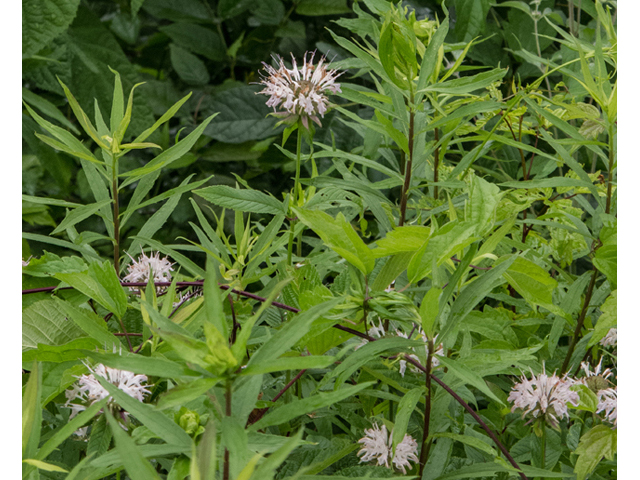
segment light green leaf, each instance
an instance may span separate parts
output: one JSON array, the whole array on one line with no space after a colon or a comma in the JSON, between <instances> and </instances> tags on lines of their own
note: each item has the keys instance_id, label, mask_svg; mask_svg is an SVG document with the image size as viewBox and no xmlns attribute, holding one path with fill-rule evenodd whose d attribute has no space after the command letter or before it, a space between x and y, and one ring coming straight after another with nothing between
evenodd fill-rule
<instances>
[{"instance_id":1,"label":"light green leaf","mask_svg":"<svg viewBox=\"0 0 640 480\"><path fill-rule=\"evenodd\" d=\"M343 214L339 213L335 219L323 212L315 210L305 210L293 208L300 221L316 232L329 248L336 252L361 271L363 275L367 275L372 272L375 265L375 260L372 252L354 230L352 226L347 222Z\"/></svg>"},{"instance_id":2,"label":"light green leaf","mask_svg":"<svg viewBox=\"0 0 640 480\"><path fill-rule=\"evenodd\" d=\"M80 133L77 129L58 109L55 105L44 98L34 93L23 87L22 90L22 98L23 100L39 110L44 114L54 119L67 128L71 130L76 134ZM34 2L24 2L27 3L36 3ZM24 3L23 5L23 13L24 11Z\"/></svg>"},{"instance_id":3,"label":"light green leaf","mask_svg":"<svg viewBox=\"0 0 640 480\"><path fill-rule=\"evenodd\" d=\"M46 299L34 303L25 309L22 313L22 350L36 348L38 344L52 345L55 346L65 344L77 338L85 336L85 333L72 322L67 319L64 311L57 302L51 299Z\"/></svg>"},{"instance_id":4,"label":"light green leaf","mask_svg":"<svg viewBox=\"0 0 640 480\"><path fill-rule=\"evenodd\" d=\"M111 204L111 199L107 199L95 203L75 208L67 213L65 218L51 234L54 235L61 232L93 215L101 209Z\"/></svg>"},{"instance_id":5,"label":"light green leaf","mask_svg":"<svg viewBox=\"0 0 640 480\"><path fill-rule=\"evenodd\" d=\"M438 356L438 360L448 369L451 374L455 376L466 384L472 385L489 397L504 406L504 402L495 395L487 385L482 376L477 374L468 368L453 360L442 356Z\"/></svg>"},{"instance_id":6,"label":"light green leaf","mask_svg":"<svg viewBox=\"0 0 640 480\"><path fill-rule=\"evenodd\" d=\"M550 276L549 272L526 258L518 257L503 275L514 289L528 302L533 305L539 305L563 317L565 313L558 307L553 304L552 294L557 286L557 281Z\"/></svg>"},{"instance_id":7,"label":"light green leaf","mask_svg":"<svg viewBox=\"0 0 640 480\"><path fill-rule=\"evenodd\" d=\"M104 319L93 312L93 311L77 307L56 297L56 301L60 310L64 312L67 317L79 327L88 335L99 342L102 347L106 350L110 350L115 347L119 347L121 343L119 339L109 332Z\"/></svg>"},{"instance_id":8,"label":"light green leaf","mask_svg":"<svg viewBox=\"0 0 640 480\"><path fill-rule=\"evenodd\" d=\"M412 415L420 398L425 392L425 387L420 386L413 389L403 395L401 400L398 405L395 421L395 425L393 430L392 445L394 454L397 446L404 439L411 415Z\"/></svg>"},{"instance_id":9,"label":"light green leaf","mask_svg":"<svg viewBox=\"0 0 640 480\"><path fill-rule=\"evenodd\" d=\"M68 471L62 468L55 465L38 460L32 459L26 459L21 462L35 466L39 469L47 471L56 472L67 473Z\"/></svg>"},{"instance_id":10,"label":"light green leaf","mask_svg":"<svg viewBox=\"0 0 640 480\"><path fill-rule=\"evenodd\" d=\"M299 357L283 357L272 360L248 367L241 372L241 375L251 375L276 372L288 370L297 370L317 368L325 368L335 362L336 358L332 356L301 356Z\"/></svg>"},{"instance_id":11,"label":"light green leaf","mask_svg":"<svg viewBox=\"0 0 640 480\"><path fill-rule=\"evenodd\" d=\"M288 404L273 409L257 422L249 427L250 431L254 431L261 430L269 426L282 424L299 416L329 406L354 395L364 389L369 387L376 382L365 382L358 385L345 387L328 393L321 393L299 400L295 400Z\"/></svg>"},{"instance_id":12,"label":"light green leaf","mask_svg":"<svg viewBox=\"0 0 640 480\"><path fill-rule=\"evenodd\" d=\"M243 212L261 213L275 215L279 215L286 214L286 208L283 204L275 198L264 193L256 190L233 188L223 185L216 185L194 191L194 193L215 205Z\"/></svg>"},{"instance_id":13,"label":"light green leaf","mask_svg":"<svg viewBox=\"0 0 640 480\"><path fill-rule=\"evenodd\" d=\"M503 195L497 185L490 183L479 177L474 175L472 179L469 195L469 216L468 220L476 226L476 234L482 236L491 231L494 225L497 207L499 202Z\"/></svg>"},{"instance_id":14,"label":"light green leaf","mask_svg":"<svg viewBox=\"0 0 640 480\"><path fill-rule=\"evenodd\" d=\"M575 467L575 472L577 475L577 480L585 480L589 474L593 471L600 462L603 457L613 461L617 448L617 431L604 425L597 425L581 437L579 445L574 453L578 455Z\"/></svg>"}]
</instances>

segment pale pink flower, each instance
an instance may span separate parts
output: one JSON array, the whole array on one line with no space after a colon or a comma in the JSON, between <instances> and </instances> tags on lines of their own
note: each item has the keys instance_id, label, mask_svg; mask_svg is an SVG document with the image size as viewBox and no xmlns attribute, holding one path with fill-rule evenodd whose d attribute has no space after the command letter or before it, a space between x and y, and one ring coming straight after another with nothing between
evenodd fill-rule
<instances>
[{"instance_id":1,"label":"pale pink flower","mask_svg":"<svg viewBox=\"0 0 640 480\"><path fill-rule=\"evenodd\" d=\"M579 402L579 394L570 389L574 382L563 379L555 375L549 376L544 373L535 376L532 372L532 377L530 381L523 375L521 382L515 385L508 398L513 403L512 412L520 408L523 412L523 417L528 414L535 418L544 417L545 421L553 428L557 427L560 418L569 418L567 404L578 406Z\"/></svg>"},{"instance_id":2,"label":"pale pink flower","mask_svg":"<svg viewBox=\"0 0 640 480\"><path fill-rule=\"evenodd\" d=\"M617 387L612 388L605 389L598 391L599 402L597 408L596 413L605 412L605 420L617 427Z\"/></svg>"},{"instance_id":3,"label":"pale pink flower","mask_svg":"<svg viewBox=\"0 0 640 480\"><path fill-rule=\"evenodd\" d=\"M387 430L384 424L381 429L374 422L373 429L365 429L365 436L357 442L363 444L363 448L359 451L357 455L362 457L359 463L375 460L378 466L384 466L390 469L389 461L399 470L406 474L406 468L411 468L411 462L417 463L419 459L417 455L417 441L409 435L405 434L404 438L396 447L395 453L392 457L393 431L387 436Z\"/></svg>"},{"instance_id":4,"label":"pale pink flower","mask_svg":"<svg viewBox=\"0 0 640 480\"><path fill-rule=\"evenodd\" d=\"M310 59L307 51L303 58L303 65L299 68L292 54L292 68L288 69L281 57L277 56L273 59L279 64L277 69L263 62L264 69L267 73L259 83L265 86L263 90L257 93L271 96L265 103L276 111L276 107L280 106L286 112L279 112L275 115L282 117L287 121L293 122L299 118L305 128L309 128L308 118L321 125L318 114L323 117L327 110L328 100L326 94L340 92L340 84L334 82L341 73L336 73L336 69L328 70L325 64L326 57L322 56L316 66L312 63L316 52L311 52Z\"/></svg>"},{"instance_id":5,"label":"pale pink flower","mask_svg":"<svg viewBox=\"0 0 640 480\"><path fill-rule=\"evenodd\" d=\"M131 255L132 264L127 267L129 273L123 279L123 281L132 283L147 282L151 281L156 282L171 282L172 277L171 273L173 264L168 259L168 257L160 258L160 251L147 257L143 251L136 262ZM161 286L157 288L157 292L161 292L167 289ZM135 287L129 289L133 291L139 290ZM153 272L153 277L151 280L151 272Z\"/></svg>"},{"instance_id":6,"label":"pale pink flower","mask_svg":"<svg viewBox=\"0 0 640 480\"><path fill-rule=\"evenodd\" d=\"M605 337L600 340L600 344L605 347L612 346L616 346L617 344L617 328L611 328L608 332Z\"/></svg>"}]
</instances>

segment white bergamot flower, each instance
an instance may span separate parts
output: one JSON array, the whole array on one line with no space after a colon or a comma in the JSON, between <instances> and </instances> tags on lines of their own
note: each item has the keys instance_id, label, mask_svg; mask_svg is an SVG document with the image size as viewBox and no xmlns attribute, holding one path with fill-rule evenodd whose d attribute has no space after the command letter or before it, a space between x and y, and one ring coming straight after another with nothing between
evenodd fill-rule
<instances>
[{"instance_id":1,"label":"white bergamot flower","mask_svg":"<svg viewBox=\"0 0 640 480\"><path fill-rule=\"evenodd\" d=\"M409 435L405 434L404 438L396 447L395 453L392 458L393 431L387 436L387 430L385 425L380 429L375 422L372 429L365 429L365 436L357 442L363 444L363 448L359 451L357 455L362 457L359 463L375 460L378 466L384 466L390 469L389 460L399 470L406 474L406 468L411 468L411 462L417 463L419 459L417 455L417 441Z\"/></svg>"},{"instance_id":2,"label":"white bergamot flower","mask_svg":"<svg viewBox=\"0 0 640 480\"><path fill-rule=\"evenodd\" d=\"M554 429L558 426L559 419L569 416L567 404L578 406L579 402L579 394L570 389L573 383L554 374L549 377L545 372L535 376L532 371L532 377L530 381L523 375L520 383L516 384L508 397L508 401L513 402L512 412L520 408L523 412L523 417L528 414L535 418L544 417L545 421Z\"/></svg>"},{"instance_id":3,"label":"white bergamot flower","mask_svg":"<svg viewBox=\"0 0 640 480\"><path fill-rule=\"evenodd\" d=\"M611 328L608 332L605 337L600 340L600 344L605 347L612 346L616 346L617 344L617 328Z\"/></svg>"},{"instance_id":4,"label":"white bergamot flower","mask_svg":"<svg viewBox=\"0 0 640 480\"><path fill-rule=\"evenodd\" d=\"M172 277L171 273L173 264L168 259L168 257L160 258L160 251L147 257L143 251L136 261L128 254L133 263L127 267L128 271L128 275L123 278L124 281L133 283L144 282L149 282L151 273L153 271L153 282L171 282ZM166 287L157 287L158 292L166 291ZM129 290L136 291L138 287L134 287Z\"/></svg>"},{"instance_id":5,"label":"white bergamot flower","mask_svg":"<svg viewBox=\"0 0 640 480\"><path fill-rule=\"evenodd\" d=\"M377 465L389 467L388 461L389 451L387 443L388 439L386 426L384 424L380 430L378 426L375 422L372 429L365 429L365 436L358 441L358 443L363 443L363 448L356 455L361 456L360 463L375 460L377 461Z\"/></svg>"},{"instance_id":6,"label":"white bergamot flower","mask_svg":"<svg viewBox=\"0 0 640 480\"><path fill-rule=\"evenodd\" d=\"M601 390L598 393L599 402L597 408L596 413L605 412L605 420L617 427L617 387L610 388Z\"/></svg>"},{"instance_id":7,"label":"white bergamot flower","mask_svg":"<svg viewBox=\"0 0 640 480\"><path fill-rule=\"evenodd\" d=\"M438 345L437 340L438 334L433 339L435 347L434 355L432 357L432 369L437 367L440 363L436 355L444 356L444 348L442 343ZM416 338L417 339L422 339L425 343L425 355L428 355L428 337L420 327ZM400 360L399 363L400 367L399 372L403 378L406 371L407 362L404 360ZM408 338L408 335L399 330L396 330L396 334L404 338ZM410 369L413 373L417 373L421 372L417 368L410 364L409 363ZM408 356L419 362L419 357L413 353L406 356Z\"/></svg>"},{"instance_id":8,"label":"white bergamot flower","mask_svg":"<svg viewBox=\"0 0 640 480\"><path fill-rule=\"evenodd\" d=\"M115 401L97 379L96 376L100 376L133 398L143 403L145 395L149 394L148 385L144 385L148 380L146 375L140 374L134 374L133 372L107 367L101 363L93 369L88 367L91 373L87 375L82 375L78 377L78 382L65 392L67 400L65 406L71 408L71 413L70 418L72 418L92 404L108 397L107 406L113 413L117 405ZM121 418L126 421L128 414L125 412L118 412ZM76 434L83 434L79 430Z\"/></svg>"},{"instance_id":9,"label":"white bergamot flower","mask_svg":"<svg viewBox=\"0 0 640 480\"><path fill-rule=\"evenodd\" d=\"M315 50L307 60L308 52L305 52L302 67L298 68L296 61L292 54L292 68L288 69L281 57L275 55L274 60L279 64L277 69L268 64L263 62L264 69L267 73L259 83L265 86L263 90L257 93L271 96L266 103L276 111L276 107L280 106L284 111L275 113L276 116L283 117L285 121L292 123L300 119L305 128L309 128L309 118L321 126L317 114L323 118L328 106L327 92L334 93L341 92L340 85L334 81L342 74L333 69L328 71L325 63L326 57L322 56L316 66L313 63Z\"/></svg>"}]
</instances>

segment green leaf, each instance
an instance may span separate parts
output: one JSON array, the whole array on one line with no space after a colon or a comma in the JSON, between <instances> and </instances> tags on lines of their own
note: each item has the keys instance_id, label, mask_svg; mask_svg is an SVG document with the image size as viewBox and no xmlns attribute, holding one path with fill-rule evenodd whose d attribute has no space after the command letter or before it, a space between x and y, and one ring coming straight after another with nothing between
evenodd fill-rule
<instances>
[{"instance_id":1,"label":"green leaf","mask_svg":"<svg viewBox=\"0 0 640 480\"><path fill-rule=\"evenodd\" d=\"M223 378L201 378L188 383L179 385L169 390L160 396L158 403L157 408L161 410L175 407L183 405L203 395L221 381Z\"/></svg>"},{"instance_id":2,"label":"green leaf","mask_svg":"<svg viewBox=\"0 0 640 480\"><path fill-rule=\"evenodd\" d=\"M144 166L119 175L128 178L121 186L121 189L138 180L142 177L157 170L165 167L171 163L177 160L189 152L206 127L217 114L213 114L207 118L192 132L188 136L181 140L175 145L160 154ZM140 140L136 138L135 143L138 143Z\"/></svg>"},{"instance_id":3,"label":"green leaf","mask_svg":"<svg viewBox=\"0 0 640 480\"><path fill-rule=\"evenodd\" d=\"M336 358L332 356L301 356L299 357L283 357L272 360L248 367L241 372L241 375L251 375L276 372L288 370L297 370L317 368L325 368L335 362Z\"/></svg>"},{"instance_id":4,"label":"green leaf","mask_svg":"<svg viewBox=\"0 0 640 480\"><path fill-rule=\"evenodd\" d=\"M455 376L466 384L472 385L482 392L487 396L504 406L504 402L493 393L482 378L482 376L477 374L468 368L453 360L442 356L438 356L438 360L448 369L451 374Z\"/></svg>"},{"instance_id":5,"label":"green leaf","mask_svg":"<svg viewBox=\"0 0 640 480\"><path fill-rule=\"evenodd\" d=\"M85 332L67 319L64 311L57 302L51 299L46 299L34 303L27 308L22 313L22 349L36 348L39 344L52 345L54 346L66 344L75 339L85 336Z\"/></svg>"},{"instance_id":6,"label":"green leaf","mask_svg":"<svg viewBox=\"0 0 640 480\"><path fill-rule=\"evenodd\" d=\"M105 354L92 351L85 351L85 354L95 361L116 369L131 371L149 376L155 376L165 378L180 378L187 377L195 373L187 369L185 365L169 360L158 355L150 357L127 353L117 354Z\"/></svg>"},{"instance_id":7,"label":"green leaf","mask_svg":"<svg viewBox=\"0 0 640 480\"><path fill-rule=\"evenodd\" d=\"M102 347L106 350L110 350L121 345L120 340L115 336L109 332L104 319L90 310L77 307L66 301L56 298L58 306L68 317L72 321L88 335L99 342Z\"/></svg>"},{"instance_id":8,"label":"green leaf","mask_svg":"<svg viewBox=\"0 0 640 480\"><path fill-rule=\"evenodd\" d=\"M435 92L448 95L462 95L469 94L477 90L487 88L493 83L502 79L507 73L507 69L500 69L496 68L489 71L470 76L467 76L428 86L421 91L426 92Z\"/></svg>"},{"instance_id":9,"label":"green leaf","mask_svg":"<svg viewBox=\"0 0 640 480\"><path fill-rule=\"evenodd\" d=\"M170 56L172 67L181 79L185 82L191 85L204 85L210 82L210 77L208 71L203 61L188 51L172 43L170 45Z\"/></svg>"},{"instance_id":10,"label":"green leaf","mask_svg":"<svg viewBox=\"0 0 640 480\"><path fill-rule=\"evenodd\" d=\"M613 290L617 288L617 233L604 238L601 233L602 246L596 250L593 262L594 266L601 272L605 274Z\"/></svg>"},{"instance_id":11,"label":"green leaf","mask_svg":"<svg viewBox=\"0 0 640 480\"><path fill-rule=\"evenodd\" d=\"M261 140L276 135L281 131L282 127L274 128L277 120L268 115L273 110L266 106L266 97L255 94L260 91L260 87L244 84L218 92L214 95L210 104L205 111L210 112L220 112L219 117L205 130L204 134L209 137L222 142L233 144L241 143L253 140Z\"/></svg>"},{"instance_id":12,"label":"green leaf","mask_svg":"<svg viewBox=\"0 0 640 480\"><path fill-rule=\"evenodd\" d=\"M105 308L116 315L118 318L122 318L127 309L127 296L111 263L107 261L102 263L98 262L92 262L89 266L88 272L72 273L57 273L52 276L65 282L74 288L96 301Z\"/></svg>"},{"instance_id":13,"label":"green leaf","mask_svg":"<svg viewBox=\"0 0 640 480\"><path fill-rule=\"evenodd\" d=\"M41 368L39 363L34 361L22 398L22 458L34 456L39 442L41 430L42 412L40 396L42 380Z\"/></svg>"},{"instance_id":14,"label":"green leaf","mask_svg":"<svg viewBox=\"0 0 640 480\"><path fill-rule=\"evenodd\" d=\"M141 133L132 143L140 143L150 136L154 131L173 117L184 103L189 99L193 92L191 92L178 101L167 110L153 125Z\"/></svg>"},{"instance_id":15,"label":"green leaf","mask_svg":"<svg viewBox=\"0 0 640 480\"><path fill-rule=\"evenodd\" d=\"M597 425L581 437L579 445L574 453L578 455L574 471L577 475L577 480L585 480L589 474L593 471L600 462L603 457L613 461L617 448L617 431L604 425Z\"/></svg>"},{"instance_id":16,"label":"green leaf","mask_svg":"<svg viewBox=\"0 0 640 480\"><path fill-rule=\"evenodd\" d=\"M114 438L116 450L127 472L131 478L140 479L150 479L161 480L155 469L143 456L140 452L139 448L108 411L105 414L110 425Z\"/></svg>"},{"instance_id":17,"label":"green leaf","mask_svg":"<svg viewBox=\"0 0 640 480\"><path fill-rule=\"evenodd\" d=\"M99 375L94 376L121 407L134 416L150 430L168 443L177 446L188 448L191 444L191 439L185 431L171 419L155 409L153 406L143 403L124 392ZM118 439L114 432L114 436L117 445Z\"/></svg>"},{"instance_id":18,"label":"green leaf","mask_svg":"<svg viewBox=\"0 0 640 480\"><path fill-rule=\"evenodd\" d=\"M297 15L310 16L337 15L340 14L351 13L351 9L347 5L347 0L324 0L321 2L314 0L301 0L296 7L296 11Z\"/></svg>"},{"instance_id":19,"label":"green leaf","mask_svg":"<svg viewBox=\"0 0 640 480\"><path fill-rule=\"evenodd\" d=\"M65 218L51 234L54 235L61 232L93 215L104 207L105 207L111 204L111 199L107 199L95 203L75 208L73 210L69 211Z\"/></svg>"},{"instance_id":20,"label":"green leaf","mask_svg":"<svg viewBox=\"0 0 640 480\"><path fill-rule=\"evenodd\" d=\"M77 129L58 109L55 105L44 98L34 93L23 87L22 90L22 98L24 102L26 102L36 108L44 114L54 119L61 124L72 131L76 134L80 133ZM23 6L23 12L24 10L24 4Z\"/></svg>"},{"instance_id":21,"label":"green leaf","mask_svg":"<svg viewBox=\"0 0 640 480\"><path fill-rule=\"evenodd\" d=\"M613 290L603 304L599 307L602 314L598 319L594 329L593 333L587 347L592 346L599 342L608 332L612 328L616 327L617 323L617 290Z\"/></svg>"},{"instance_id":22,"label":"green leaf","mask_svg":"<svg viewBox=\"0 0 640 480\"><path fill-rule=\"evenodd\" d=\"M196 277L204 278L205 274L204 270L198 266L192 261L184 255L173 249L168 246L166 246L159 242L150 238L142 236L132 236L131 238L138 241L142 244L146 244L154 250L157 250L165 255L170 256L173 260L177 261L180 266Z\"/></svg>"},{"instance_id":23,"label":"green leaf","mask_svg":"<svg viewBox=\"0 0 640 480\"><path fill-rule=\"evenodd\" d=\"M503 195L497 185L490 183L479 177L474 175L472 179L469 195L469 215L468 220L476 226L476 232L478 236L483 236L493 229L498 204Z\"/></svg>"},{"instance_id":24,"label":"green leaf","mask_svg":"<svg viewBox=\"0 0 640 480\"><path fill-rule=\"evenodd\" d=\"M558 307L553 304L552 294L557 286L557 281L550 276L549 272L526 258L518 257L503 275L514 289L528 302L533 305L539 305L563 317L565 313Z\"/></svg>"},{"instance_id":25,"label":"green leaf","mask_svg":"<svg viewBox=\"0 0 640 480\"><path fill-rule=\"evenodd\" d=\"M283 204L275 198L264 193L256 190L233 188L223 185L216 185L194 191L194 193L215 205L243 212L261 213L265 214L278 215L286 214L287 209Z\"/></svg>"},{"instance_id":26,"label":"green leaf","mask_svg":"<svg viewBox=\"0 0 640 480\"><path fill-rule=\"evenodd\" d=\"M299 400L295 400L287 404L273 409L257 422L249 427L250 431L254 431L261 430L269 426L282 424L299 416L331 405L352 396L376 383L374 382L365 382L358 385L345 387L328 393L321 393Z\"/></svg>"},{"instance_id":27,"label":"green leaf","mask_svg":"<svg viewBox=\"0 0 640 480\"><path fill-rule=\"evenodd\" d=\"M346 220L343 214L339 213L335 219L323 212L315 210L305 210L293 208L300 221L316 232L329 248L333 250L363 273L363 275L367 275L372 272L375 265L375 260L372 252L354 230L352 226Z\"/></svg>"},{"instance_id":28,"label":"green leaf","mask_svg":"<svg viewBox=\"0 0 640 480\"><path fill-rule=\"evenodd\" d=\"M225 60L226 54L225 48L218 33L211 29L194 23L179 22L164 26L159 27L159 30L170 37L173 42L178 46L217 62L221 62Z\"/></svg>"},{"instance_id":29,"label":"green leaf","mask_svg":"<svg viewBox=\"0 0 640 480\"><path fill-rule=\"evenodd\" d=\"M247 365L247 368L267 362L276 359L299 341L308 331L314 321L327 313L339 303L343 300L340 298L333 298L296 315L294 318L289 321L268 340L252 355L250 360Z\"/></svg>"},{"instance_id":30,"label":"green leaf","mask_svg":"<svg viewBox=\"0 0 640 480\"><path fill-rule=\"evenodd\" d=\"M479 238L474 236L478 227L470 222L460 222L454 221L446 225L437 231L432 233L432 235L414 255L409 264L407 271L408 276L411 283L416 283L430 274L434 266L438 266L448 259L456 253L476 241Z\"/></svg>"},{"instance_id":31,"label":"green leaf","mask_svg":"<svg viewBox=\"0 0 640 480\"><path fill-rule=\"evenodd\" d=\"M460 41L467 42L477 36L483 31L487 14L489 10L490 4L489 0L455 0L455 7L457 15L455 27L456 38Z\"/></svg>"},{"instance_id":32,"label":"green leaf","mask_svg":"<svg viewBox=\"0 0 640 480\"><path fill-rule=\"evenodd\" d=\"M58 429L55 432L39 450L37 454L34 458L38 460L44 460L50 454L63 442L73 434L74 432L93 419L107 403L107 398L90 405L87 409L81 412ZM95 428L96 423L100 422L95 422L92 427Z\"/></svg>"},{"instance_id":33,"label":"green leaf","mask_svg":"<svg viewBox=\"0 0 640 480\"><path fill-rule=\"evenodd\" d=\"M43 48L48 45L57 37L65 32L74 19L80 2L79 0L25 0L22 5L22 53L23 57L28 57L37 53Z\"/></svg>"},{"instance_id":34,"label":"green leaf","mask_svg":"<svg viewBox=\"0 0 640 480\"><path fill-rule=\"evenodd\" d=\"M598 396L594 393L591 390L587 385L579 384L571 386L571 390L579 393L580 399L579 405L576 407L572 407L578 410L585 410L595 414L598 406L599 402Z\"/></svg>"},{"instance_id":35,"label":"green leaf","mask_svg":"<svg viewBox=\"0 0 640 480\"><path fill-rule=\"evenodd\" d=\"M411 416L415 410L418 402L421 397L425 392L425 387L420 386L413 389L403 395L401 400L398 405L395 421L395 425L393 429L392 445L394 454L397 446L404 438L409 422Z\"/></svg>"},{"instance_id":36,"label":"green leaf","mask_svg":"<svg viewBox=\"0 0 640 480\"><path fill-rule=\"evenodd\" d=\"M478 303L483 299L496 287L504 283L503 273L513 264L517 257L513 255L504 259L502 263L496 265L489 271L483 274L470 284L465 287L455 300L452 306L447 320L439 334L439 342L444 342L447 335L454 330L457 326Z\"/></svg>"},{"instance_id":37,"label":"green leaf","mask_svg":"<svg viewBox=\"0 0 640 480\"><path fill-rule=\"evenodd\" d=\"M47 471L56 472L67 473L68 471L58 466L38 460L32 459L26 459L21 462L35 466L39 469Z\"/></svg>"},{"instance_id":38,"label":"green leaf","mask_svg":"<svg viewBox=\"0 0 640 480\"><path fill-rule=\"evenodd\" d=\"M109 449L113 436L106 417L105 415L101 415L97 420L93 422L89 439L87 445L87 455L90 455L94 457L98 457L106 453Z\"/></svg>"}]
</instances>

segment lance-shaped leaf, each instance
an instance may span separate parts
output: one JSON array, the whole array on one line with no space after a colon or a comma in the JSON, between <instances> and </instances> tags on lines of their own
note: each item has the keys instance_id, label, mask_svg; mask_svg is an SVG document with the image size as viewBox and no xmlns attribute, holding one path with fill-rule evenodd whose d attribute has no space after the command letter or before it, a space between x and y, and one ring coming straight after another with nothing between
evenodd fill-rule
<instances>
[{"instance_id":1,"label":"lance-shaped leaf","mask_svg":"<svg viewBox=\"0 0 640 480\"><path fill-rule=\"evenodd\" d=\"M194 193L215 205L243 212L259 213L277 215L286 214L286 209L282 202L271 196L259 191L246 189L236 189L223 185L216 185L194 191Z\"/></svg>"},{"instance_id":2,"label":"lance-shaped leaf","mask_svg":"<svg viewBox=\"0 0 640 480\"><path fill-rule=\"evenodd\" d=\"M312 210L306 210L294 208L294 211L302 223L306 225L319 235L326 245L337 253L363 273L365 276L372 272L375 265L375 259L372 252L347 221L341 212L335 219L323 212Z\"/></svg>"},{"instance_id":3,"label":"lance-shaped leaf","mask_svg":"<svg viewBox=\"0 0 640 480\"><path fill-rule=\"evenodd\" d=\"M107 199L95 203L78 207L68 212L65 218L51 234L54 235L61 232L93 215L101 209L111 203L111 199Z\"/></svg>"}]
</instances>

